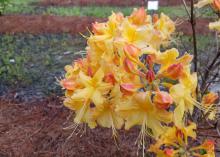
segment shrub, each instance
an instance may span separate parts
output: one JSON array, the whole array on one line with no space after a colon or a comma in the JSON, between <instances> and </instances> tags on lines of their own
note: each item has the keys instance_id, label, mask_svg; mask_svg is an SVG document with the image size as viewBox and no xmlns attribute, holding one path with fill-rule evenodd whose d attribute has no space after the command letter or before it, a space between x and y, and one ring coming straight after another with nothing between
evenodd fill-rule
<instances>
[{"instance_id":1,"label":"shrub","mask_svg":"<svg viewBox=\"0 0 220 157\"><path fill-rule=\"evenodd\" d=\"M8 5L9 7L10 1L11 0L0 0L0 16L4 13L4 9L5 10Z\"/></svg>"},{"instance_id":2,"label":"shrub","mask_svg":"<svg viewBox=\"0 0 220 157\"><path fill-rule=\"evenodd\" d=\"M81 123L86 123L90 128L94 128L98 125L102 127L111 128L114 137L117 137L117 129L124 129L128 130L135 126L140 126L141 130L138 139L139 146L142 146L145 150L145 138L147 135L155 139L156 143L152 144L148 150L155 153L158 157L177 156L214 156L214 145L212 141L207 140L202 144L191 147L188 142L196 139L196 124L187 120L193 112L196 107L205 113L211 113L215 112L214 103L218 97L213 93L205 96L202 102L198 102L196 93L197 83L197 74L191 71L191 63L193 56L187 53L181 56L176 48L167 49L175 29L175 24L169 17L164 14L151 16L146 14L144 7L134 11L130 16L126 17L121 13L113 13L105 23L94 23L90 37L88 37L87 56L84 58L76 60L73 64L65 67L66 73L65 78L59 82L65 90L66 89L64 105L75 112L75 116L74 120L76 129ZM161 47L166 50L161 52Z\"/></svg>"}]
</instances>

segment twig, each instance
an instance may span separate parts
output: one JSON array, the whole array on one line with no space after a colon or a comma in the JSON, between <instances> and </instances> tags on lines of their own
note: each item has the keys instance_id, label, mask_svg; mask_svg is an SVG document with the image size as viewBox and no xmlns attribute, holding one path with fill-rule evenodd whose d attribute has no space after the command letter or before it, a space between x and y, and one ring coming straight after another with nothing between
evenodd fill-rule
<instances>
[{"instance_id":1,"label":"twig","mask_svg":"<svg viewBox=\"0 0 220 157\"><path fill-rule=\"evenodd\" d=\"M184 7L187 13L189 18L191 18L191 16L189 10L188 11L187 6L185 0L182 0L182 1L184 5Z\"/></svg>"}]
</instances>

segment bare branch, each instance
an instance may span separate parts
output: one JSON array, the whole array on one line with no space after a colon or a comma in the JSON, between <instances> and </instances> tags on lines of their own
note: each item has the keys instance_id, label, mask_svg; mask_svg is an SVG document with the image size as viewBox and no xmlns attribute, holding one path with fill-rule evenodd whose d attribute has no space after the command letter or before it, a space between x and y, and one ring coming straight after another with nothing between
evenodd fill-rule
<instances>
[{"instance_id":1,"label":"bare branch","mask_svg":"<svg viewBox=\"0 0 220 157\"><path fill-rule=\"evenodd\" d=\"M190 20L191 16L189 10L188 11L187 6L185 0L182 0L184 7L188 15L188 16Z\"/></svg>"}]
</instances>

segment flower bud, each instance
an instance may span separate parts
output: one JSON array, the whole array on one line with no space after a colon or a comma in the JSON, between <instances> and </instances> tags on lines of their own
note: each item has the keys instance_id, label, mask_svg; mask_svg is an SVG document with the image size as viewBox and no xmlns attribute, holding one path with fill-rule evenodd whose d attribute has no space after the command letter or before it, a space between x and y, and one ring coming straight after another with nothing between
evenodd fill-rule
<instances>
[{"instance_id":1,"label":"flower bud","mask_svg":"<svg viewBox=\"0 0 220 157\"><path fill-rule=\"evenodd\" d=\"M153 21L154 25L159 19L158 14L154 14L153 17L152 23Z\"/></svg>"},{"instance_id":2,"label":"flower bud","mask_svg":"<svg viewBox=\"0 0 220 157\"><path fill-rule=\"evenodd\" d=\"M173 149L167 148L164 150L165 155L167 155L167 157L173 157L174 156L174 152Z\"/></svg>"},{"instance_id":3,"label":"flower bud","mask_svg":"<svg viewBox=\"0 0 220 157\"><path fill-rule=\"evenodd\" d=\"M153 101L157 108L162 109L168 109L173 102L173 100L171 96L166 92L164 92L158 91L160 92L156 92L154 97L153 100Z\"/></svg>"},{"instance_id":4,"label":"flower bud","mask_svg":"<svg viewBox=\"0 0 220 157\"><path fill-rule=\"evenodd\" d=\"M153 55L147 55L146 58L146 62L149 66L150 70L151 68L152 70L153 66L155 60L155 56Z\"/></svg>"},{"instance_id":5,"label":"flower bud","mask_svg":"<svg viewBox=\"0 0 220 157\"><path fill-rule=\"evenodd\" d=\"M131 44L127 44L124 48L124 52L135 58L137 58L138 57L140 53L140 49L135 46Z\"/></svg>"},{"instance_id":6,"label":"flower bud","mask_svg":"<svg viewBox=\"0 0 220 157\"><path fill-rule=\"evenodd\" d=\"M135 69L134 64L127 58L125 58L123 63L125 71L129 73L131 73L133 71L134 73Z\"/></svg>"},{"instance_id":7,"label":"flower bud","mask_svg":"<svg viewBox=\"0 0 220 157\"><path fill-rule=\"evenodd\" d=\"M120 85L120 88L121 92L125 94L126 95L130 95L136 91L135 85L131 83L124 83Z\"/></svg>"},{"instance_id":8,"label":"flower bud","mask_svg":"<svg viewBox=\"0 0 220 157\"><path fill-rule=\"evenodd\" d=\"M131 19L133 24L139 25L143 25L145 22L147 15L145 11L144 7L142 7L139 9L134 11L130 17L130 19Z\"/></svg>"},{"instance_id":9,"label":"flower bud","mask_svg":"<svg viewBox=\"0 0 220 157\"><path fill-rule=\"evenodd\" d=\"M105 24L104 23L100 23L94 22L96 23L92 23L92 32L97 35L102 35L104 32Z\"/></svg>"},{"instance_id":10,"label":"flower bud","mask_svg":"<svg viewBox=\"0 0 220 157\"><path fill-rule=\"evenodd\" d=\"M165 72L166 74L164 75L170 78L175 80L181 77L183 73L183 65L180 63L176 64L172 64L172 65L168 67L167 71Z\"/></svg>"},{"instance_id":11,"label":"flower bud","mask_svg":"<svg viewBox=\"0 0 220 157\"><path fill-rule=\"evenodd\" d=\"M88 76L92 77L93 75L93 71L91 67L88 67L87 71L88 75Z\"/></svg>"},{"instance_id":12,"label":"flower bud","mask_svg":"<svg viewBox=\"0 0 220 157\"><path fill-rule=\"evenodd\" d=\"M104 80L105 82L110 83L113 85L116 83L116 80L113 73L109 73L105 75Z\"/></svg>"},{"instance_id":13,"label":"flower bud","mask_svg":"<svg viewBox=\"0 0 220 157\"><path fill-rule=\"evenodd\" d=\"M211 92L210 93L204 96L203 95L202 102L203 104L207 106L212 104L215 103L215 102L218 98L218 94Z\"/></svg>"},{"instance_id":14,"label":"flower bud","mask_svg":"<svg viewBox=\"0 0 220 157\"><path fill-rule=\"evenodd\" d=\"M149 70L146 75L146 81L147 79L148 83L152 83L155 79L155 75L153 71L151 70Z\"/></svg>"},{"instance_id":15,"label":"flower bud","mask_svg":"<svg viewBox=\"0 0 220 157\"><path fill-rule=\"evenodd\" d=\"M220 0L214 0L212 6L216 11L220 11Z\"/></svg>"},{"instance_id":16,"label":"flower bud","mask_svg":"<svg viewBox=\"0 0 220 157\"><path fill-rule=\"evenodd\" d=\"M75 90L77 86L77 84L75 80L73 79L65 79L60 81L60 85L64 88L68 90Z\"/></svg>"}]
</instances>

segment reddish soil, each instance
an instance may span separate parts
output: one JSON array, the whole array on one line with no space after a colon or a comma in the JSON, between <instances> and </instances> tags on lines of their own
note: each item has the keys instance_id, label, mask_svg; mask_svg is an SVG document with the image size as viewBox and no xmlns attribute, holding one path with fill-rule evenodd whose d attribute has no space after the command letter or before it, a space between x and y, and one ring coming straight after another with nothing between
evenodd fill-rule
<instances>
[{"instance_id":1,"label":"reddish soil","mask_svg":"<svg viewBox=\"0 0 220 157\"><path fill-rule=\"evenodd\" d=\"M144 4L144 0L41 0L43 1L39 4L42 5L47 6L51 5L64 6L70 5L85 6L91 5L102 6L137 6L145 5L147 0L145 0L145 2ZM182 0L160 0L159 3L160 6L173 6L180 5L182 4ZM186 0L188 1L190 0Z\"/></svg>"},{"instance_id":2,"label":"reddish soil","mask_svg":"<svg viewBox=\"0 0 220 157\"><path fill-rule=\"evenodd\" d=\"M30 33L34 34L47 33L68 33L75 34L80 32L84 32L89 25L96 20L94 19L96 18L86 17L72 17L52 16L43 16L45 15L39 16L35 15L31 16L15 15L16 16L10 15L8 16L1 16L0 19L1 26L0 29L0 33L11 33L9 34L18 33Z\"/></svg>"},{"instance_id":3,"label":"reddish soil","mask_svg":"<svg viewBox=\"0 0 220 157\"><path fill-rule=\"evenodd\" d=\"M95 157L121 157L119 156L128 157L136 157L137 150L137 146L134 144L139 132L136 128L128 132L122 131L119 132L119 139L118 144L120 149L117 148L113 139L112 138L111 130L99 128L91 130L87 128L86 132L82 136L73 134L69 141L68 138L71 134L73 130L64 130L63 128L72 125L72 116L71 112L63 107L59 99L55 98L33 103L14 103L0 99L0 156L3 157L53 157L71 157L75 156L80 157L88 157L86 156Z\"/></svg>"},{"instance_id":4,"label":"reddish soil","mask_svg":"<svg viewBox=\"0 0 220 157\"><path fill-rule=\"evenodd\" d=\"M63 128L71 125L72 117L72 113L63 107L60 99L54 98L28 103L17 103L0 99L0 156L3 157L54 157L71 157L75 156L80 157L88 157L86 156L95 157L137 157L137 146L134 144L139 132L138 128L127 131L119 131L119 137L118 144L120 149L117 148L111 135L111 130L99 128L95 129L87 129L85 133L82 136L73 134L68 141L68 137L72 134L72 130L64 130ZM200 138L211 138L216 142L216 146L220 147L220 141L216 131L200 131Z\"/></svg>"},{"instance_id":5,"label":"reddish soil","mask_svg":"<svg viewBox=\"0 0 220 157\"><path fill-rule=\"evenodd\" d=\"M90 27L92 22L97 21L103 21L106 19L100 19L89 17L73 17L51 16L44 15L40 16L34 16L13 15L10 15L6 16L1 16L0 19L1 26L0 29L0 33L7 33L11 34L18 33L29 33L33 34L52 33L66 33L75 34L81 32L83 32L82 33L87 31L87 27ZM209 19L199 19L197 22L197 32L200 34L207 34L210 32L208 28ZM188 22L184 21L181 25L177 25L177 30L182 32L187 35L191 35L191 28Z\"/></svg>"}]
</instances>

